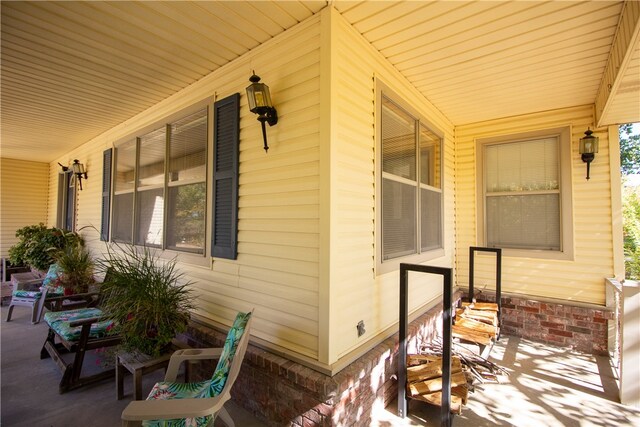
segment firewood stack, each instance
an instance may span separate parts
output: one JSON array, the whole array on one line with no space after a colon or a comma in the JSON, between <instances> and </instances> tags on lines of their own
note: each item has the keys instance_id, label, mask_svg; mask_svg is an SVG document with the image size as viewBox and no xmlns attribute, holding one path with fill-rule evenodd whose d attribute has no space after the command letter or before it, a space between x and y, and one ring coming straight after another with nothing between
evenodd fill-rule
<instances>
[{"instance_id":1,"label":"firewood stack","mask_svg":"<svg viewBox=\"0 0 640 427\"><path fill-rule=\"evenodd\" d=\"M483 303L476 302L472 303L462 303L462 308L456 309L456 315L454 324L452 328L452 333L453 337L472 342L485 346L489 345L495 340L499 333L498 318L498 306L494 303Z\"/></svg>"},{"instance_id":2,"label":"firewood stack","mask_svg":"<svg viewBox=\"0 0 640 427\"><path fill-rule=\"evenodd\" d=\"M442 356L414 355L408 355L407 366L407 385L410 398L423 401L440 407L442 403ZM452 356L451 383L451 412L460 414L462 410L462 406L466 404L469 390L467 385L469 381L463 369L460 357Z\"/></svg>"},{"instance_id":3,"label":"firewood stack","mask_svg":"<svg viewBox=\"0 0 640 427\"><path fill-rule=\"evenodd\" d=\"M460 414L464 405L466 405L469 393L474 391L474 384L491 382L496 383L500 382L500 376L507 376L508 372L496 364L478 355L463 347L457 347L452 350L451 373L451 412ZM442 346L439 341L423 345L420 354L407 355L407 386L408 396L412 399L423 401L438 406L442 406Z\"/></svg>"}]
</instances>

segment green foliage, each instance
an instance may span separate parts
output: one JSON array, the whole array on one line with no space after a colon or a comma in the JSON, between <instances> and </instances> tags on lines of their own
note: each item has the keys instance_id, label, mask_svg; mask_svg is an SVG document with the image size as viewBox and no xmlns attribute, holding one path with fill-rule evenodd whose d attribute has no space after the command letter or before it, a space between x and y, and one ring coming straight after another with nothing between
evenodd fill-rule
<instances>
[{"instance_id":1,"label":"green foliage","mask_svg":"<svg viewBox=\"0 0 640 427\"><path fill-rule=\"evenodd\" d=\"M68 245L75 245L83 240L77 233L57 228L48 228L42 223L36 225L26 226L16 231L16 236L20 240L9 249L9 256L10 262L14 265L28 265L36 269L44 271L48 270L49 266L55 262L54 256L57 251L63 249Z\"/></svg>"},{"instance_id":2,"label":"green foliage","mask_svg":"<svg viewBox=\"0 0 640 427\"><path fill-rule=\"evenodd\" d=\"M624 124L619 127L619 129L621 164L621 171L623 175L635 174L640 173L640 134L632 134L632 124Z\"/></svg>"},{"instance_id":3,"label":"green foliage","mask_svg":"<svg viewBox=\"0 0 640 427\"><path fill-rule=\"evenodd\" d=\"M106 259L98 261L99 266L106 271L105 281L101 287L104 302L102 306L106 315L114 320L116 325L114 331L122 336L124 348L128 351L136 350L149 355L159 355L177 334L185 331L190 316L189 311L193 308L192 297L189 287L191 283L181 283L183 275L176 270L176 259L165 262L147 248L137 249L132 245L122 246L117 244L114 248L109 248Z\"/></svg>"},{"instance_id":4,"label":"green foliage","mask_svg":"<svg viewBox=\"0 0 640 427\"><path fill-rule=\"evenodd\" d=\"M66 245L66 247L55 252L53 256L60 267L62 271L62 285L76 293L80 293L87 292L89 285L93 283L94 263L89 252L82 241L79 240L74 243Z\"/></svg>"},{"instance_id":5,"label":"green foliage","mask_svg":"<svg viewBox=\"0 0 640 427\"><path fill-rule=\"evenodd\" d=\"M623 194L623 230L624 242L625 264L625 278L636 280L640 280L640 197L638 188L629 187L624 189Z\"/></svg>"}]
</instances>

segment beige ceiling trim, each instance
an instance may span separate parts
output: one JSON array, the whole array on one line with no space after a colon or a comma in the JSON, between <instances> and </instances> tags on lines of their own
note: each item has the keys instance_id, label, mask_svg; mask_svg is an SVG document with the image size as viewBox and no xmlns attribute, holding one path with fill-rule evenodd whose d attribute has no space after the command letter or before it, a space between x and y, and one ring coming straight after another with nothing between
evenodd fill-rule
<instances>
[{"instance_id":1,"label":"beige ceiling trim","mask_svg":"<svg viewBox=\"0 0 640 427\"><path fill-rule=\"evenodd\" d=\"M626 1L620 19L605 71L598 92L595 102L597 127L618 124L619 115L610 116L610 111L616 108L615 103L624 81L629 79L628 70L632 75L638 72L637 65L629 66L638 61L632 61L637 55L640 44L640 1ZM627 115L625 121L634 122L640 121L640 101L637 97L640 92L640 86L631 93L632 100L635 99L635 112ZM633 100L631 103L625 102L626 106L634 109ZM631 80L638 81L640 76L631 76ZM628 90L623 87L623 92Z\"/></svg>"}]
</instances>

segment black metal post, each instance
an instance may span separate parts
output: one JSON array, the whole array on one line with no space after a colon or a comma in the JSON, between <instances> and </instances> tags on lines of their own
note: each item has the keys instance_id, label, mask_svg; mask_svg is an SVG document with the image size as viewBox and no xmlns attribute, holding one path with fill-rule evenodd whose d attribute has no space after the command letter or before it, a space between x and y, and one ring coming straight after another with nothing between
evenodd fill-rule
<instances>
[{"instance_id":1,"label":"black metal post","mask_svg":"<svg viewBox=\"0 0 640 427\"><path fill-rule=\"evenodd\" d=\"M398 372L398 396L397 400L398 410L398 416L404 418L407 414L406 382L407 348L408 307L408 270L406 264L400 264L400 287L399 291L400 295L399 314L399 349Z\"/></svg>"},{"instance_id":2,"label":"black metal post","mask_svg":"<svg viewBox=\"0 0 640 427\"><path fill-rule=\"evenodd\" d=\"M408 298L408 271L435 274L443 276L443 324L442 387L441 427L450 427L452 422L451 409L451 362L452 340L452 269L440 267L400 263L400 287L399 340L398 383L398 416L404 418L407 414L406 383L407 357Z\"/></svg>"},{"instance_id":3,"label":"black metal post","mask_svg":"<svg viewBox=\"0 0 640 427\"><path fill-rule=\"evenodd\" d=\"M490 252L496 254L496 303L498 307L498 325L501 329L501 277L502 263L501 248L492 248L471 246L469 252L469 303L474 302L474 264L475 252ZM499 340L500 336L500 331L496 339Z\"/></svg>"}]
</instances>

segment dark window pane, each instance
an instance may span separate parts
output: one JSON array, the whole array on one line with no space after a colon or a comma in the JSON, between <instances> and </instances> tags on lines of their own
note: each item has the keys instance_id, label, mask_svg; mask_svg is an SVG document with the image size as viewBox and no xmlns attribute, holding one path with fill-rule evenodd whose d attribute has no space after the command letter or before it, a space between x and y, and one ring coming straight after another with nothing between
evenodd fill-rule
<instances>
[{"instance_id":1,"label":"dark window pane","mask_svg":"<svg viewBox=\"0 0 640 427\"><path fill-rule=\"evenodd\" d=\"M404 184L384 178L383 183L383 259L389 259L411 254L416 253L416 187Z\"/></svg>"},{"instance_id":2,"label":"dark window pane","mask_svg":"<svg viewBox=\"0 0 640 427\"><path fill-rule=\"evenodd\" d=\"M133 193L123 193L125 194L115 195L113 199L113 212L112 235L112 240L119 242L132 243L132 232L133 210Z\"/></svg>"},{"instance_id":3,"label":"dark window pane","mask_svg":"<svg viewBox=\"0 0 640 427\"><path fill-rule=\"evenodd\" d=\"M550 250L560 250L560 227L558 221L560 210L559 194L544 194L542 195L501 196L487 197L487 240L490 247Z\"/></svg>"},{"instance_id":4,"label":"dark window pane","mask_svg":"<svg viewBox=\"0 0 640 427\"><path fill-rule=\"evenodd\" d=\"M164 197L162 188L143 191L138 192L137 223L138 230L136 234L136 244L140 245L158 247L162 247L164 212Z\"/></svg>"},{"instance_id":5,"label":"dark window pane","mask_svg":"<svg viewBox=\"0 0 640 427\"><path fill-rule=\"evenodd\" d=\"M432 190L422 189L421 192L421 247L422 251L437 249L442 247L442 229L441 206L441 193Z\"/></svg>"},{"instance_id":6,"label":"dark window pane","mask_svg":"<svg viewBox=\"0 0 640 427\"><path fill-rule=\"evenodd\" d=\"M169 248L199 253L204 253L205 229L205 217L206 185L202 183L169 188L168 204L167 243Z\"/></svg>"}]
</instances>

